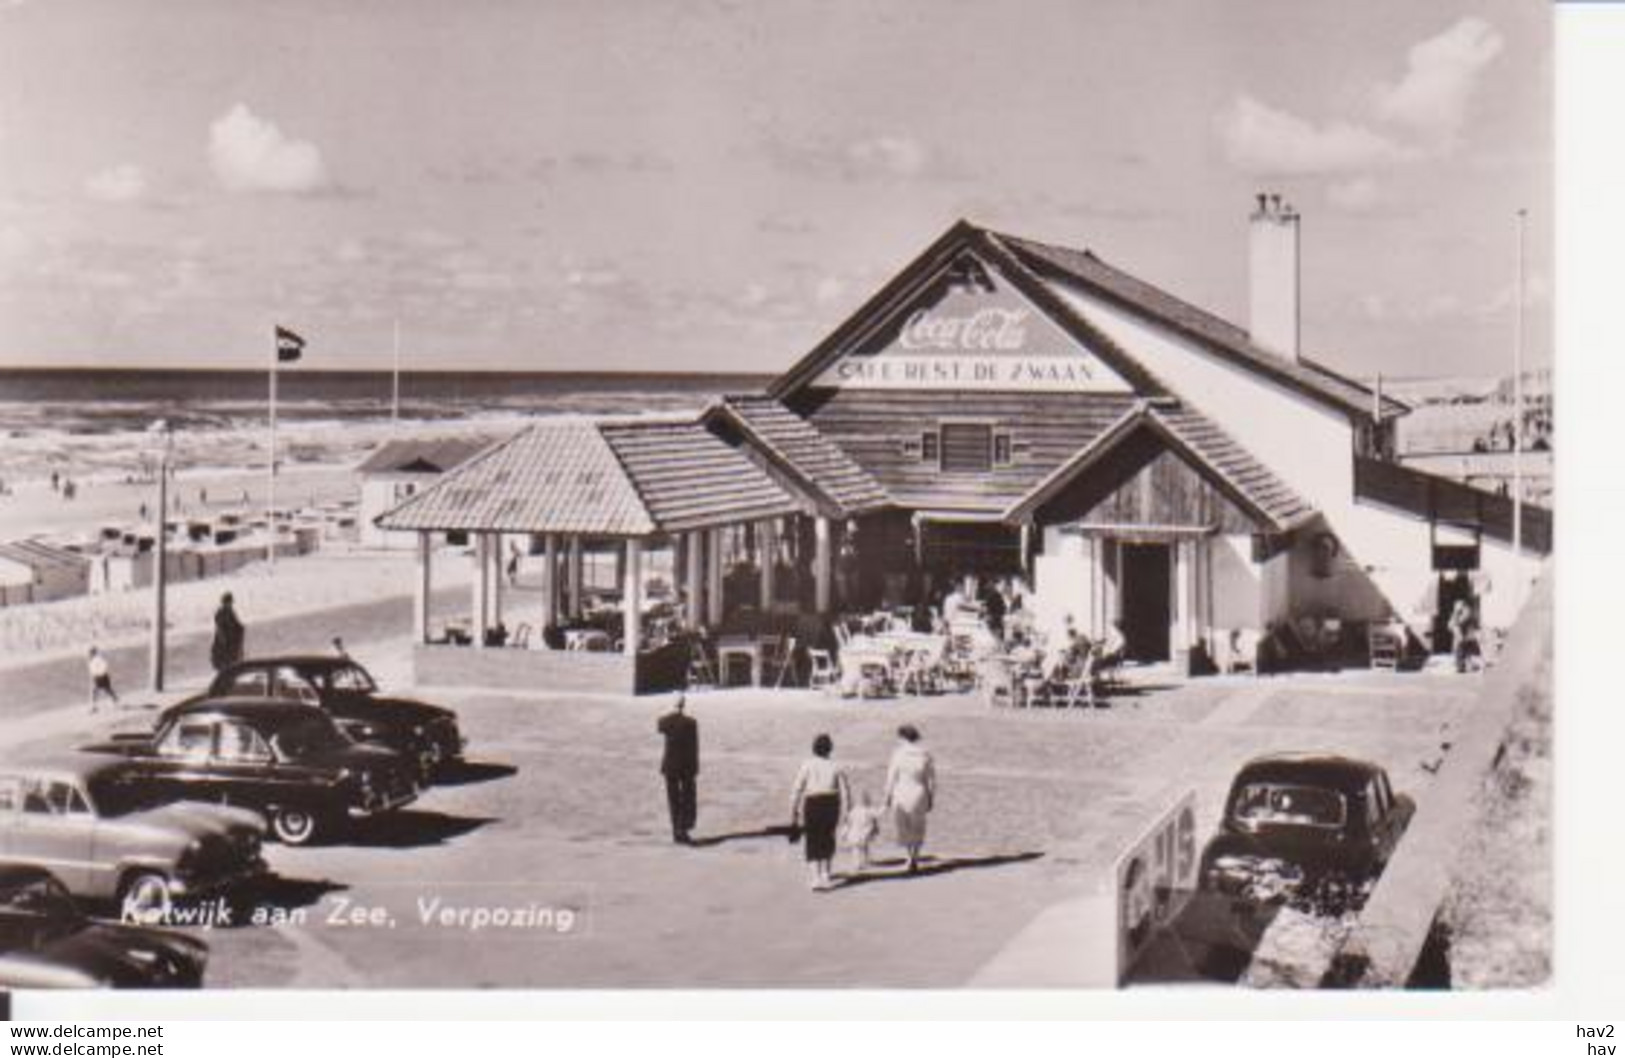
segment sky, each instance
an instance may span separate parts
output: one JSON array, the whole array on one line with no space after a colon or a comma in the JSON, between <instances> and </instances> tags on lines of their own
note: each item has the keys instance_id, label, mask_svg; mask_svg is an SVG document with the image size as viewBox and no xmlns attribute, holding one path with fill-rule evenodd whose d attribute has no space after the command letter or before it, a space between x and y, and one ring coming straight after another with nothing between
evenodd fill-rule
<instances>
[{"instance_id":1,"label":"sky","mask_svg":"<svg viewBox=\"0 0 1625 1058\"><path fill-rule=\"evenodd\" d=\"M1309 354L1353 375L1493 375L1508 372L1514 343L1519 208L1526 209L1525 300L1530 362L1549 357L1552 170L1550 9L1532 0L1145 0L769 0L629 0L625 2L482 0L0 0L0 366L261 367L277 322L307 338L305 369L387 369L397 319L406 369L779 371L799 358L957 219L1079 248L1245 325L1247 221L1255 190L1282 192L1303 214L1303 342Z\"/></svg>"}]
</instances>

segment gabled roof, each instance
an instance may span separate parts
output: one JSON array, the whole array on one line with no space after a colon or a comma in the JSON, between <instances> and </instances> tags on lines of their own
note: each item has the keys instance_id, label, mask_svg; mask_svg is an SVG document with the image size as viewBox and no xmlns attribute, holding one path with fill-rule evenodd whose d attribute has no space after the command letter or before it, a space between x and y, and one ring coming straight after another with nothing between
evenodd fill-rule
<instances>
[{"instance_id":1,"label":"gabled roof","mask_svg":"<svg viewBox=\"0 0 1625 1058\"><path fill-rule=\"evenodd\" d=\"M390 440L379 445L357 468L359 474L398 473L443 473L462 463L490 444L491 437L440 437Z\"/></svg>"},{"instance_id":2,"label":"gabled roof","mask_svg":"<svg viewBox=\"0 0 1625 1058\"><path fill-rule=\"evenodd\" d=\"M767 456L835 508L840 517L850 517L889 505L891 501L884 488L843 450L811 424L771 397L760 395L726 395L707 408L706 418L720 417L731 423Z\"/></svg>"},{"instance_id":3,"label":"gabled roof","mask_svg":"<svg viewBox=\"0 0 1625 1058\"><path fill-rule=\"evenodd\" d=\"M1006 246L1047 280L1075 283L1142 316L1187 335L1238 366L1273 379L1305 395L1368 418L1371 414L1375 397L1370 389L1307 358L1289 359L1255 345L1246 330L1108 264L1089 251L1062 247L991 231L989 237ZM1383 418L1405 414L1411 409L1404 403L1384 395Z\"/></svg>"},{"instance_id":4,"label":"gabled roof","mask_svg":"<svg viewBox=\"0 0 1625 1058\"><path fill-rule=\"evenodd\" d=\"M961 220L917 257L811 351L770 385L766 393L779 400L808 384L881 321L894 319L940 271L967 250L980 256L1012 286L1080 344L1087 347L1141 395L1167 395L1167 389L1146 368L1074 310L1039 277L1023 259L992 237L993 233Z\"/></svg>"},{"instance_id":5,"label":"gabled roof","mask_svg":"<svg viewBox=\"0 0 1625 1058\"><path fill-rule=\"evenodd\" d=\"M1173 449L1268 530L1285 533L1314 517L1314 508L1216 425L1191 409L1167 403L1142 400L1004 511L1006 521L1023 522L1140 428L1152 429Z\"/></svg>"},{"instance_id":6,"label":"gabled roof","mask_svg":"<svg viewBox=\"0 0 1625 1058\"><path fill-rule=\"evenodd\" d=\"M1021 293L1110 366L1143 396L1172 396L1169 388L1067 302L1058 288L1081 287L1152 322L1185 335L1236 366L1272 380L1310 398L1354 416L1370 418L1375 398L1369 388L1307 358L1292 360L1256 346L1245 330L1108 264L1090 252L1048 244L983 228L961 220L904 268L822 342L769 386L768 395L782 399L807 384L882 320L894 317L938 270L967 249L981 255ZM1406 414L1410 406L1385 394L1382 402L1383 418Z\"/></svg>"},{"instance_id":7,"label":"gabled roof","mask_svg":"<svg viewBox=\"0 0 1625 1058\"><path fill-rule=\"evenodd\" d=\"M538 423L467 461L375 521L384 529L424 531L525 532L630 537L720 525L799 511L799 504L754 464L692 420L596 420L559 418Z\"/></svg>"}]
</instances>

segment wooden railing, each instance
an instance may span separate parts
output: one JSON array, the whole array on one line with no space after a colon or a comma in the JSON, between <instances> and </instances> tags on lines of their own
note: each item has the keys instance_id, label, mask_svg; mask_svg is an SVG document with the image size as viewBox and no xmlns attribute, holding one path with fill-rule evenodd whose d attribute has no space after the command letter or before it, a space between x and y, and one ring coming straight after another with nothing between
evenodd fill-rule
<instances>
[{"instance_id":1,"label":"wooden railing","mask_svg":"<svg viewBox=\"0 0 1625 1058\"><path fill-rule=\"evenodd\" d=\"M1514 504L1510 497L1497 495L1460 482L1408 468L1398 464L1357 455L1354 459L1354 490L1357 499L1393 507L1429 521L1478 529L1484 535L1509 544L1513 540ZM1522 504L1522 546L1529 552L1545 555L1552 551L1553 519L1551 510L1526 502Z\"/></svg>"}]
</instances>

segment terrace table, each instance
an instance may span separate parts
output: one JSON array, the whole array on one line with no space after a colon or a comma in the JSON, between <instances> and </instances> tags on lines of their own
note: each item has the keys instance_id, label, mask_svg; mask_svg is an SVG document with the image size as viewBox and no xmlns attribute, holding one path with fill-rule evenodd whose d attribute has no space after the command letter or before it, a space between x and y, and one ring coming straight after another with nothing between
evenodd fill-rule
<instances>
[{"instance_id":1,"label":"terrace table","mask_svg":"<svg viewBox=\"0 0 1625 1058\"><path fill-rule=\"evenodd\" d=\"M564 630L565 649L572 651L604 651L610 649L612 642L607 632L601 629L591 628L580 628Z\"/></svg>"}]
</instances>

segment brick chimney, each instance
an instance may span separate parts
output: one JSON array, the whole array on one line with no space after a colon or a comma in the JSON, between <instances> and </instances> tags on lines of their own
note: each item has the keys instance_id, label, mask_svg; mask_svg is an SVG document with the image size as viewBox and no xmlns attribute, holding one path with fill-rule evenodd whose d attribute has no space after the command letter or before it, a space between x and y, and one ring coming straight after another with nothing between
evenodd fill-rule
<instances>
[{"instance_id":1,"label":"brick chimney","mask_svg":"<svg viewBox=\"0 0 1625 1058\"><path fill-rule=\"evenodd\" d=\"M1298 360L1300 337L1300 220L1298 212L1277 194L1258 193L1256 208L1250 219L1250 335L1254 343L1289 359Z\"/></svg>"}]
</instances>

